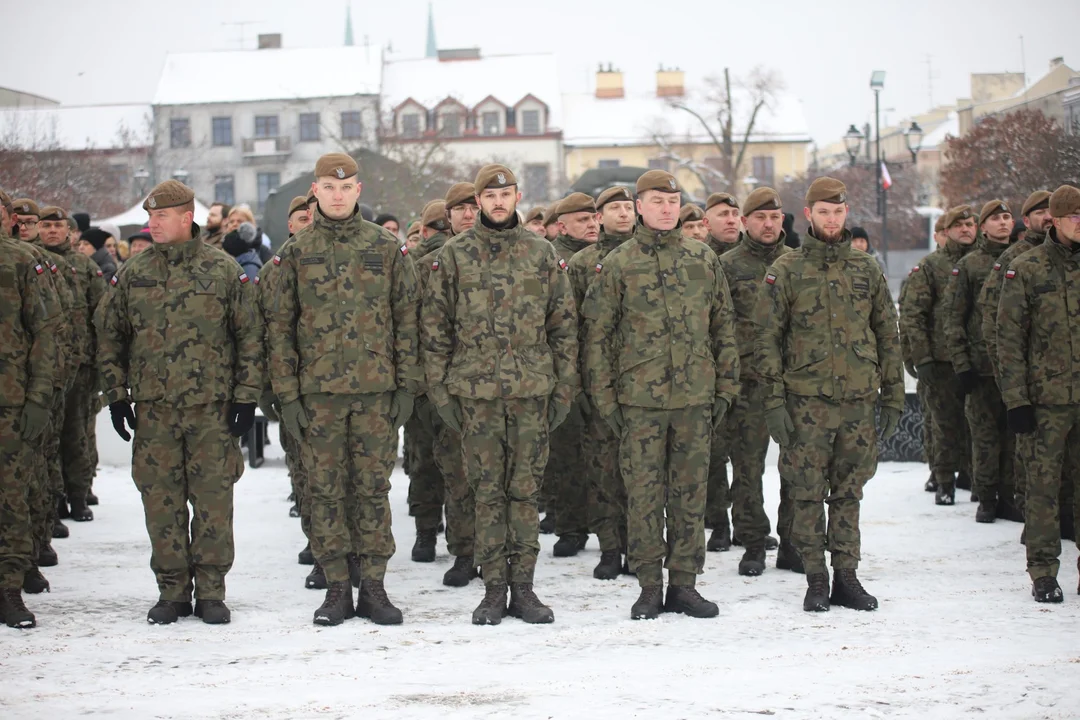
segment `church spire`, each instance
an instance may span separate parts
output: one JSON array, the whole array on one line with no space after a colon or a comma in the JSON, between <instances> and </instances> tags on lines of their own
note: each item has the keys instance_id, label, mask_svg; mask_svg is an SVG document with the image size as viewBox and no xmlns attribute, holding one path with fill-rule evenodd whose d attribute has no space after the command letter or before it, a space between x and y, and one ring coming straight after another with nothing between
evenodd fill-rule
<instances>
[{"instance_id":1,"label":"church spire","mask_svg":"<svg viewBox=\"0 0 1080 720\"><path fill-rule=\"evenodd\" d=\"M427 34L426 51L425 56L430 59L438 56L432 5L429 1L428 23Z\"/></svg>"},{"instance_id":2,"label":"church spire","mask_svg":"<svg viewBox=\"0 0 1080 720\"><path fill-rule=\"evenodd\" d=\"M347 46L353 46L354 44L352 23L351 16L351 2L346 2L346 23L344 45Z\"/></svg>"}]
</instances>

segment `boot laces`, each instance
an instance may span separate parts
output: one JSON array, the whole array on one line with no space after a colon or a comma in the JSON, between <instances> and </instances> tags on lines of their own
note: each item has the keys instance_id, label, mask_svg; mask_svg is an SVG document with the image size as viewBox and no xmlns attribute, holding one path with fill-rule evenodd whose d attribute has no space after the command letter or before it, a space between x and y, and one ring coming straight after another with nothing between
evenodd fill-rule
<instances>
[{"instance_id":1,"label":"boot laces","mask_svg":"<svg viewBox=\"0 0 1080 720\"><path fill-rule=\"evenodd\" d=\"M852 569L842 569L837 572L839 578L850 591L856 594L863 595L867 594L857 577L856 572Z\"/></svg>"},{"instance_id":2,"label":"boot laces","mask_svg":"<svg viewBox=\"0 0 1080 720\"><path fill-rule=\"evenodd\" d=\"M824 573L816 573L808 577L808 584L810 592L814 595L824 595L828 594L828 576Z\"/></svg>"},{"instance_id":3,"label":"boot laces","mask_svg":"<svg viewBox=\"0 0 1080 720\"><path fill-rule=\"evenodd\" d=\"M481 604L483 605L494 606L500 604L505 604L505 599L507 588L506 584L496 583L495 584L487 585L485 589L485 595Z\"/></svg>"},{"instance_id":4,"label":"boot laces","mask_svg":"<svg viewBox=\"0 0 1080 720\"><path fill-rule=\"evenodd\" d=\"M474 562L472 556L456 556L452 569L469 572L474 568Z\"/></svg>"},{"instance_id":5,"label":"boot laces","mask_svg":"<svg viewBox=\"0 0 1080 720\"><path fill-rule=\"evenodd\" d=\"M21 592L17 589L13 588L8 588L3 590L3 595L11 610L22 612L26 612L27 610L23 600Z\"/></svg>"},{"instance_id":6,"label":"boot laces","mask_svg":"<svg viewBox=\"0 0 1080 720\"><path fill-rule=\"evenodd\" d=\"M364 584L364 593L382 607L390 606L391 604L382 582L380 581L366 581Z\"/></svg>"}]
</instances>

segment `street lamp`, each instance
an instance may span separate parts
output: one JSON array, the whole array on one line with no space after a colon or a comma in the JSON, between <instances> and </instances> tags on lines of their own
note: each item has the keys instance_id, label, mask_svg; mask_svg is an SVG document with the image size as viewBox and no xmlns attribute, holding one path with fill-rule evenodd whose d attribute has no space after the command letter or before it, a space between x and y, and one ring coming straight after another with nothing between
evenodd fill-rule
<instances>
[{"instance_id":1,"label":"street lamp","mask_svg":"<svg viewBox=\"0 0 1080 720\"><path fill-rule=\"evenodd\" d=\"M912 156L913 165L916 162L918 154L921 148L921 144L923 136L923 131L917 122L913 121L909 129L904 132L905 140L908 149Z\"/></svg>"},{"instance_id":2,"label":"street lamp","mask_svg":"<svg viewBox=\"0 0 1080 720\"><path fill-rule=\"evenodd\" d=\"M863 138L863 136L853 123L849 128L847 132L843 137L845 148L852 166L856 164L857 159Z\"/></svg>"},{"instance_id":3,"label":"street lamp","mask_svg":"<svg viewBox=\"0 0 1080 720\"><path fill-rule=\"evenodd\" d=\"M182 168L178 168L173 172L172 177L176 180L182 183L186 184L189 177L189 173Z\"/></svg>"},{"instance_id":4,"label":"street lamp","mask_svg":"<svg viewBox=\"0 0 1080 720\"><path fill-rule=\"evenodd\" d=\"M150 176L150 173L143 167L141 167L134 172L133 176L136 182L137 188L137 195L141 196L146 193L146 186Z\"/></svg>"}]
</instances>

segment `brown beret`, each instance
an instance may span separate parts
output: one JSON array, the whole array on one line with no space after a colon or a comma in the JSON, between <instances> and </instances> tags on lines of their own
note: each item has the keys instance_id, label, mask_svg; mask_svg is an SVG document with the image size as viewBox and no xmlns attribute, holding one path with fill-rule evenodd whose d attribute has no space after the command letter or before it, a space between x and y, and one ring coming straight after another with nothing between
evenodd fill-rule
<instances>
[{"instance_id":1,"label":"brown beret","mask_svg":"<svg viewBox=\"0 0 1080 720\"><path fill-rule=\"evenodd\" d=\"M449 188L444 199L446 211L464 203L476 205L474 187L473 183L459 182Z\"/></svg>"},{"instance_id":2,"label":"brown beret","mask_svg":"<svg viewBox=\"0 0 1080 720\"><path fill-rule=\"evenodd\" d=\"M316 163L314 171L314 177L335 177L339 179L345 179L357 175L359 171L358 163L349 155L344 153L329 153L321 156Z\"/></svg>"},{"instance_id":3,"label":"brown beret","mask_svg":"<svg viewBox=\"0 0 1080 720\"><path fill-rule=\"evenodd\" d=\"M587 212L596 213L596 208L595 203L592 197L587 194L579 192L575 192L563 199L557 203L555 212L559 215L581 212Z\"/></svg>"},{"instance_id":4,"label":"brown beret","mask_svg":"<svg viewBox=\"0 0 1080 720\"><path fill-rule=\"evenodd\" d=\"M680 211L680 223L701 221L704 217L704 211L698 206L694 204L686 204Z\"/></svg>"},{"instance_id":5,"label":"brown beret","mask_svg":"<svg viewBox=\"0 0 1080 720\"><path fill-rule=\"evenodd\" d=\"M4 191L0 188L0 203L10 212L12 212L12 201L9 195Z\"/></svg>"},{"instance_id":6,"label":"brown beret","mask_svg":"<svg viewBox=\"0 0 1080 720\"><path fill-rule=\"evenodd\" d=\"M961 220L974 219L974 214L970 205L961 205L950 209L946 214L943 228L948 229Z\"/></svg>"},{"instance_id":7,"label":"brown beret","mask_svg":"<svg viewBox=\"0 0 1080 720\"><path fill-rule=\"evenodd\" d=\"M677 179L671 174L665 171L659 170L649 170L638 178L636 186L636 192L639 196L643 191L654 190L667 193L679 193L682 189L679 185Z\"/></svg>"},{"instance_id":8,"label":"brown beret","mask_svg":"<svg viewBox=\"0 0 1080 720\"><path fill-rule=\"evenodd\" d=\"M195 197L193 190L177 180L171 179L159 184L152 189L142 205L143 209L147 211L169 208L184 205L193 201Z\"/></svg>"},{"instance_id":9,"label":"brown beret","mask_svg":"<svg viewBox=\"0 0 1080 720\"><path fill-rule=\"evenodd\" d=\"M996 200L991 200L984 205L980 213L978 224L980 225L993 215L1001 213L1012 213L1008 206L1004 201Z\"/></svg>"},{"instance_id":10,"label":"brown beret","mask_svg":"<svg viewBox=\"0 0 1080 720\"><path fill-rule=\"evenodd\" d=\"M449 229L449 223L446 214L446 206L444 201L440 200L436 200L431 202L424 208L421 219L422 226L441 231L445 231Z\"/></svg>"},{"instance_id":11,"label":"brown beret","mask_svg":"<svg viewBox=\"0 0 1080 720\"><path fill-rule=\"evenodd\" d=\"M515 176L508 168L503 165L497 164L490 164L481 168L477 174L474 183L474 194L479 195L485 189L510 187L517 184Z\"/></svg>"},{"instance_id":12,"label":"brown beret","mask_svg":"<svg viewBox=\"0 0 1080 720\"><path fill-rule=\"evenodd\" d=\"M1080 189L1070 185L1062 185L1052 194L1049 200L1049 207L1052 218L1062 218L1080 211Z\"/></svg>"},{"instance_id":13,"label":"brown beret","mask_svg":"<svg viewBox=\"0 0 1080 720\"><path fill-rule=\"evenodd\" d=\"M78 224L76 220L72 217L68 215L67 222L68 226L71 231L78 231Z\"/></svg>"},{"instance_id":14,"label":"brown beret","mask_svg":"<svg viewBox=\"0 0 1080 720\"><path fill-rule=\"evenodd\" d=\"M1049 191L1043 190L1039 190L1032 193L1027 199L1023 205L1021 215L1026 216L1033 211L1041 209L1048 208L1051 195Z\"/></svg>"},{"instance_id":15,"label":"brown beret","mask_svg":"<svg viewBox=\"0 0 1080 720\"><path fill-rule=\"evenodd\" d=\"M945 230L945 219L946 215L944 214L939 215L936 221L935 220L934 231L936 233Z\"/></svg>"},{"instance_id":16,"label":"brown beret","mask_svg":"<svg viewBox=\"0 0 1080 720\"><path fill-rule=\"evenodd\" d=\"M633 201L633 196L629 188L624 186L614 186L605 190L596 198L596 204L597 211L600 211L607 203L615 201Z\"/></svg>"},{"instance_id":17,"label":"brown beret","mask_svg":"<svg viewBox=\"0 0 1080 720\"><path fill-rule=\"evenodd\" d=\"M825 202L835 204L843 204L847 202L847 193L845 184L839 180L827 176L815 179L811 184L805 196L805 203L806 207L812 208L815 202Z\"/></svg>"},{"instance_id":18,"label":"brown beret","mask_svg":"<svg viewBox=\"0 0 1080 720\"><path fill-rule=\"evenodd\" d=\"M39 220L60 221L69 219L68 213L58 206L47 206L40 209Z\"/></svg>"},{"instance_id":19,"label":"brown beret","mask_svg":"<svg viewBox=\"0 0 1080 720\"><path fill-rule=\"evenodd\" d=\"M710 195L706 202L706 211L719 204L726 204L737 210L739 209L737 200L733 195L722 192L718 192Z\"/></svg>"},{"instance_id":20,"label":"brown beret","mask_svg":"<svg viewBox=\"0 0 1080 720\"><path fill-rule=\"evenodd\" d=\"M422 226L421 220L414 220L409 224L406 233L406 237L411 236L419 233Z\"/></svg>"},{"instance_id":21,"label":"brown beret","mask_svg":"<svg viewBox=\"0 0 1080 720\"><path fill-rule=\"evenodd\" d=\"M546 210L543 206L538 206L531 209L526 213L524 222L529 223L535 221L543 222Z\"/></svg>"},{"instance_id":22,"label":"brown beret","mask_svg":"<svg viewBox=\"0 0 1080 720\"><path fill-rule=\"evenodd\" d=\"M306 203L310 205L312 203L317 201L317 199L314 192L314 188L310 188L305 196Z\"/></svg>"},{"instance_id":23,"label":"brown beret","mask_svg":"<svg viewBox=\"0 0 1080 720\"><path fill-rule=\"evenodd\" d=\"M550 205L545 212L544 223L545 228L555 223L558 219L558 211L559 203L557 202Z\"/></svg>"},{"instance_id":24,"label":"brown beret","mask_svg":"<svg viewBox=\"0 0 1080 720\"><path fill-rule=\"evenodd\" d=\"M28 198L19 198L13 201L13 208L12 212L22 215L40 216L40 209L36 202Z\"/></svg>"},{"instance_id":25,"label":"brown beret","mask_svg":"<svg viewBox=\"0 0 1080 720\"><path fill-rule=\"evenodd\" d=\"M782 203L776 191L769 187L761 187L754 190L745 200L741 211L743 216L748 216L754 212L760 210L778 210L782 209Z\"/></svg>"},{"instance_id":26,"label":"brown beret","mask_svg":"<svg viewBox=\"0 0 1080 720\"><path fill-rule=\"evenodd\" d=\"M309 204L307 196L296 196L291 200L289 207L287 217L289 217L296 212L302 210L307 210Z\"/></svg>"}]
</instances>

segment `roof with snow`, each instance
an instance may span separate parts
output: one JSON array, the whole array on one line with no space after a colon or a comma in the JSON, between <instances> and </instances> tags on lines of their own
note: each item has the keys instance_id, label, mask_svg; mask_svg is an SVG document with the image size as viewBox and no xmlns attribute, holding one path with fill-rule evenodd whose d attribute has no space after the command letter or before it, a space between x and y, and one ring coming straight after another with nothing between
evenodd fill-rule
<instances>
[{"instance_id":1,"label":"roof with snow","mask_svg":"<svg viewBox=\"0 0 1080 720\"><path fill-rule=\"evenodd\" d=\"M168 54L166 58L154 99L153 105L177 105L248 102L305 98L342 97L357 95L378 95L381 77L382 51L376 47L347 46L324 48L286 48Z\"/></svg>"},{"instance_id":2,"label":"roof with snow","mask_svg":"<svg viewBox=\"0 0 1080 720\"><path fill-rule=\"evenodd\" d=\"M959 137L960 133L958 112L949 112L948 118L922 137L921 149L932 149L943 145L948 136Z\"/></svg>"},{"instance_id":3,"label":"roof with snow","mask_svg":"<svg viewBox=\"0 0 1080 720\"><path fill-rule=\"evenodd\" d=\"M548 106L550 128L560 128L563 120L557 63L554 54L483 55L478 59L446 60L427 58L387 61L383 76L383 95L386 109L393 109L410 99L431 110L449 96L471 109L490 96L511 108L530 94Z\"/></svg>"},{"instance_id":4,"label":"roof with snow","mask_svg":"<svg viewBox=\"0 0 1080 720\"><path fill-rule=\"evenodd\" d=\"M47 106L32 108L0 108L0 141L4 146L29 150L47 150L54 149L74 151L147 147L152 146L152 109L150 105L133 104L128 105L72 106Z\"/></svg>"}]
</instances>

